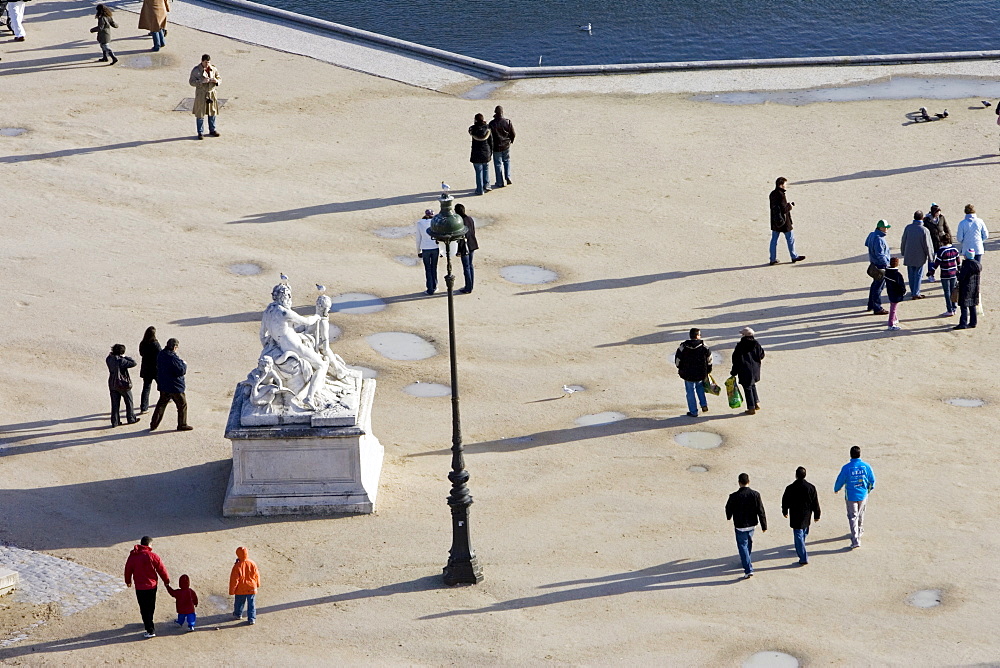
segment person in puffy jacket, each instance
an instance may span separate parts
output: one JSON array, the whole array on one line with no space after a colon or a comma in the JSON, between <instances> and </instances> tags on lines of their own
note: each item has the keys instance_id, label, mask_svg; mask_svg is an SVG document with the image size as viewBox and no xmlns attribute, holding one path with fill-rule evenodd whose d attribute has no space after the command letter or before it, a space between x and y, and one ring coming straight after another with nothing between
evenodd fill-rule
<instances>
[{"instance_id":1,"label":"person in puffy jacket","mask_svg":"<svg viewBox=\"0 0 1000 668\"><path fill-rule=\"evenodd\" d=\"M110 46L111 34L111 29L118 27L113 18L113 10L103 4L97 4L96 11L97 26L91 29L90 33L97 33L97 40L102 50L102 57L98 62L108 62L110 57L112 65L117 63L118 59L113 52Z\"/></svg>"},{"instance_id":2,"label":"person in puffy jacket","mask_svg":"<svg viewBox=\"0 0 1000 668\"><path fill-rule=\"evenodd\" d=\"M156 327L150 326L145 331L143 338L138 346L139 354L141 359L139 376L143 381L140 402L140 414L147 412L149 408L149 398L151 389L157 375L157 358L162 348L156 337Z\"/></svg>"},{"instance_id":3,"label":"person in puffy jacket","mask_svg":"<svg viewBox=\"0 0 1000 668\"><path fill-rule=\"evenodd\" d=\"M890 303L889 314L887 324L887 329L892 331L901 330L898 318L898 305L904 298L906 291L906 282L898 268L899 262L899 258L891 257L889 267L885 271L884 277L887 293Z\"/></svg>"},{"instance_id":4,"label":"person in puffy jacket","mask_svg":"<svg viewBox=\"0 0 1000 668\"><path fill-rule=\"evenodd\" d=\"M150 547L152 540L150 536L143 536L139 545L135 545L126 562L124 572L125 584L129 587L135 586L137 600L145 629L144 638L150 638L155 637L155 629L153 620L155 609L158 578L168 585L170 581L169 575L160 557Z\"/></svg>"},{"instance_id":5,"label":"person in puffy jacket","mask_svg":"<svg viewBox=\"0 0 1000 668\"><path fill-rule=\"evenodd\" d=\"M687 414L690 417L698 417L698 405L696 401L696 393L703 412L708 412L707 401L703 384L712 369L712 359L710 350L701 339L700 328L691 328L689 332L689 340L682 342L675 353L674 361L680 376L685 382L686 397L689 410Z\"/></svg>"},{"instance_id":6,"label":"person in puffy jacket","mask_svg":"<svg viewBox=\"0 0 1000 668\"><path fill-rule=\"evenodd\" d=\"M248 558L248 552L246 548L241 546L236 549L237 558L231 570L229 592L235 597L233 613L234 618L241 619L244 607L246 605L248 623L251 625L255 624L256 616L255 595L260 585L260 579L258 569L255 563Z\"/></svg>"},{"instance_id":7,"label":"person in puffy jacket","mask_svg":"<svg viewBox=\"0 0 1000 668\"><path fill-rule=\"evenodd\" d=\"M178 626L183 626L186 622L189 631L195 630L197 618L195 610L199 602L196 592L190 588L190 577L186 574L182 574L179 579L179 589L172 589L169 584L165 585L168 592L175 600L176 604L177 619L176 622Z\"/></svg>"},{"instance_id":8,"label":"person in puffy jacket","mask_svg":"<svg viewBox=\"0 0 1000 668\"><path fill-rule=\"evenodd\" d=\"M509 151L516 136L512 122L504 116L503 107L498 105L495 109L494 117L489 124L491 135L491 146L493 155L495 178L494 188L501 188L505 185L512 185Z\"/></svg>"},{"instance_id":9,"label":"person in puffy jacket","mask_svg":"<svg viewBox=\"0 0 1000 668\"><path fill-rule=\"evenodd\" d=\"M476 195L482 195L490 190L489 163L492 157L491 138L491 132L482 114L476 114L474 118L474 124L470 126L468 131L472 139L470 159L474 166L476 175Z\"/></svg>"},{"instance_id":10,"label":"person in puffy jacket","mask_svg":"<svg viewBox=\"0 0 1000 668\"><path fill-rule=\"evenodd\" d=\"M981 264L975 259L976 255L973 249L968 249L964 255L964 259L958 274L958 283L959 295L958 304L960 311L960 323L952 328L957 330L971 328L975 328L977 324L977 304L979 304Z\"/></svg>"},{"instance_id":11,"label":"person in puffy jacket","mask_svg":"<svg viewBox=\"0 0 1000 668\"><path fill-rule=\"evenodd\" d=\"M136 362L130 357L125 356L126 348L123 344L114 344L106 360L109 373L108 383L111 401L111 426L116 427L120 425L120 405L124 399L127 423L133 424L139 421L134 412L133 399L131 391L132 384L128 370L136 366Z\"/></svg>"},{"instance_id":12,"label":"person in puffy jacket","mask_svg":"<svg viewBox=\"0 0 1000 668\"><path fill-rule=\"evenodd\" d=\"M752 415L760 408L758 395L756 389L756 384L760 379L761 362L765 355L764 351L755 338L755 331L749 327L745 327L740 330L741 337L732 354L732 369L730 375L736 377L739 383L743 388L747 405L746 413Z\"/></svg>"}]
</instances>

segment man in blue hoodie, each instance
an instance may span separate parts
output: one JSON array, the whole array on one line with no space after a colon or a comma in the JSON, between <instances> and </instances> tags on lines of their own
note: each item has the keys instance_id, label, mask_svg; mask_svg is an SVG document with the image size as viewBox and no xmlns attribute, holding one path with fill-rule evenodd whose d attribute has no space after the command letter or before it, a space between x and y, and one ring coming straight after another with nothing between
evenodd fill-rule
<instances>
[{"instance_id":1,"label":"man in blue hoodie","mask_svg":"<svg viewBox=\"0 0 1000 668\"><path fill-rule=\"evenodd\" d=\"M885 285L884 272L889 265L890 255L888 246L885 240L887 230L891 227L883 220L879 220L876 229L869 234L865 242L868 252L870 263L868 273L873 278L866 310L875 315L888 315L887 311L882 308L881 295Z\"/></svg>"},{"instance_id":2,"label":"man in blue hoodie","mask_svg":"<svg viewBox=\"0 0 1000 668\"><path fill-rule=\"evenodd\" d=\"M850 450L851 460L843 466L837 478L834 488L834 493L839 493L840 489L845 487L846 504L852 542L851 548L860 548L860 539L863 535L863 520L868 495L875 485L875 477L870 466L860 459L861 455L861 450L859 446L853 446Z\"/></svg>"}]
</instances>

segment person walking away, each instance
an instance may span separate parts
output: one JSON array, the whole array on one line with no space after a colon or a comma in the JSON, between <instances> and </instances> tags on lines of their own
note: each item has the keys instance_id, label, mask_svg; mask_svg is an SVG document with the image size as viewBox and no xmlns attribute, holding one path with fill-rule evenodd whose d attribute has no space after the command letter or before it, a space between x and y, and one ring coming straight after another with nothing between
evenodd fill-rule
<instances>
[{"instance_id":1,"label":"person walking away","mask_svg":"<svg viewBox=\"0 0 1000 668\"><path fill-rule=\"evenodd\" d=\"M196 608L199 603L196 592L190 588L190 580L189 575L185 574L180 576L178 589L171 588L169 584L165 585L168 592L175 600L177 616L176 622L178 626L182 627L186 624L189 631L195 631L197 619L196 612Z\"/></svg>"},{"instance_id":2,"label":"person walking away","mask_svg":"<svg viewBox=\"0 0 1000 668\"><path fill-rule=\"evenodd\" d=\"M511 121L504 117L503 107L498 105L495 109L494 117L489 124L489 128L491 135L491 146L493 155L495 178L494 188L501 188L505 185L512 185L509 154L511 146L515 139L515 132ZM503 177L501 171L501 165L503 169Z\"/></svg>"},{"instance_id":3,"label":"person walking away","mask_svg":"<svg viewBox=\"0 0 1000 668\"><path fill-rule=\"evenodd\" d=\"M845 498L851 538L851 548L860 548L860 540L864 533L863 523L868 495L875 485L875 477L870 466L861 459L861 448L853 445L850 450L850 461L843 466L835 482L834 493L839 493L841 488L845 488Z\"/></svg>"},{"instance_id":4,"label":"person walking away","mask_svg":"<svg viewBox=\"0 0 1000 668\"><path fill-rule=\"evenodd\" d=\"M202 141L204 137L204 117L208 116L208 123L209 137L219 137L216 120L219 109L218 99L216 93L216 89L220 83L220 74L218 68L212 65L210 54L203 54L200 63L193 68L189 77L189 84L196 89L192 112L196 117L197 138Z\"/></svg>"},{"instance_id":5,"label":"person walking away","mask_svg":"<svg viewBox=\"0 0 1000 668\"><path fill-rule=\"evenodd\" d=\"M235 595L233 615L235 619L242 619L244 606L246 606L248 624L255 625L256 617L255 596L260 584L259 572L256 564L248 558L248 552L246 548L241 546L236 549L237 559L232 568L230 578L230 595Z\"/></svg>"},{"instance_id":6,"label":"person walking away","mask_svg":"<svg viewBox=\"0 0 1000 668\"><path fill-rule=\"evenodd\" d=\"M125 565L124 576L126 586L131 588L134 581L137 600L144 627L144 638L150 638L155 637L154 619L158 578L163 581L165 585L169 585L170 581L169 575L160 557L150 548L152 540L149 536L143 536L139 545L135 545L128 558Z\"/></svg>"},{"instance_id":7,"label":"person walking away","mask_svg":"<svg viewBox=\"0 0 1000 668\"><path fill-rule=\"evenodd\" d=\"M476 235L474 219L466 214L465 206L460 203L455 205L455 212L461 216L468 231L464 239L458 241L457 255L461 258L465 283L460 292L467 294L473 292L474 282L474 271L473 258L475 251L479 248Z\"/></svg>"},{"instance_id":8,"label":"person walking away","mask_svg":"<svg viewBox=\"0 0 1000 668\"><path fill-rule=\"evenodd\" d=\"M927 271L927 280L933 282L935 279L936 260L937 254L943 244L943 240L945 236L951 236L951 232L945 217L939 205L933 202L928 212L924 217L924 225L930 234L933 245L934 256L928 264Z\"/></svg>"},{"instance_id":9,"label":"person walking away","mask_svg":"<svg viewBox=\"0 0 1000 668\"><path fill-rule=\"evenodd\" d=\"M805 256L797 255L795 249L791 210L795 203L787 201L786 192L787 178L779 177L775 182L775 189L769 194L770 210L770 222L772 234L770 245L770 260L769 265L779 264L777 257L777 243L780 234L784 234L792 264L806 259Z\"/></svg>"},{"instance_id":10,"label":"person walking away","mask_svg":"<svg viewBox=\"0 0 1000 668\"><path fill-rule=\"evenodd\" d=\"M923 223L924 215L920 210L914 212L912 222L905 227L902 235L900 249L903 256L903 264L907 267L911 296L914 300L926 298L921 293L921 281L925 266L933 259L933 243L929 232Z\"/></svg>"},{"instance_id":11,"label":"person walking away","mask_svg":"<svg viewBox=\"0 0 1000 668\"><path fill-rule=\"evenodd\" d=\"M867 308L873 315L888 315L887 311L881 307L881 293L885 286L884 273L889 266L890 256L888 246L885 240L886 231L892 227L883 220L879 220L875 230L868 235L865 244L868 250L870 264L867 272L872 278Z\"/></svg>"},{"instance_id":12,"label":"person walking away","mask_svg":"<svg viewBox=\"0 0 1000 668\"><path fill-rule=\"evenodd\" d=\"M492 156L491 141L491 133L489 127L486 123L482 114L476 114L474 118L474 124L467 130L472 138L470 161L473 163L476 175L476 195L482 195L491 190L489 179L489 163Z\"/></svg>"},{"instance_id":13,"label":"person walking away","mask_svg":"<svg viewBox=\"0 0 1000 668\"><path fill-rule=\"evenodd\" d=\"M152 52L158 51L165 46L165 41L167 18L170 8L169 0L143 0L143 4L140 12L138 28L149 31L153 40Z\"/></svg>"},{"instance_id":14,"label":"person walking away","mask_svg":"<svg viewBox=\"0 0 1000 668\"><path fill-rule=\"evenodd\" d=\"M143 338L138 347L141 360L140 371L140 377L143 381L140 402L140 415L148 412L150 391L157 375L157 358L162 348L156 337L156 327L150 326L145 330Z\"/></svg>"},{"instance_id":15,"label":"person walking away","mask_svg":"<svg viewBox=\"0 0 1000 668\"><path fill-rule=\"evenodd\" d=\"M979 300L981 265L976 258L974 249L967 250L958 275L959 298L958 303L961 312L959 324L952 329L958 330L977 327L977 311L976 306Z\"/></svg>"},{"instance_id":16,"label":"person walking away","mask_svg":"<svg viewBox=\"0 0 1000 668\"><path fill-rule=\"evenodd\" d=\"M437 242L430 234L429 229L434 213L431 209L426 209L423 218L415 222L416 230L416 237L417 257L422 259L425 271L425 281L426 289L425 294L432 295L436 292L438 277L438 263L440 252Z\"/></svg>"},{"instance_id":17,"label":"person walking away","mask_svg":"<svg viewBox=\"0 0 1000 668\"><path fill-rule=\"evenodd\" d=\"M940 271L941 286L943 291L946 305L946 310L941 317L952 317L956 314L957 306L953 299L953 294L957 287L958 264L959 252L955 247L950 232L942 237L942 244L936 255L936 264Z\"/></svg>"},{"instance_id":18,"label":"person walking away","mask_svg":"<svg viewBox=\"0 0 1000 668\"><path fill-rule=\"evenodd\" d=\"M712 370L712 359L710 350L701 339L700 328L691 328L689 332L689 340L682 342L675 353L674 361L680 376L685 381L685 386L689 417L698 417L698 405L696 401L696 394L703 413L709 411L703 383Z\"/></svg>"},{"instance_id":19,"label":"person walking away","mask_svg":"<svg viewBox=\"0 0 1000 668\"><path fill-rule=\"evenodd\" d=\"M808 556L805 544L805 540L808 535L811 521L814 517L817 523L820 519L821 511L815 486L806 481L806 468L799 466L795 472L795 481L786 487L782 497L782 510L783 516L789 519L790 526L793 532L793 541L800 565L808 565Z\"/></svg>"},{"instance_id":20,"label":"person walking away","mask_svg":"<svg viewBox=\"0 0 1000 668\"><path fill-rule=\"evenodd\" d=\"M985 222L976 215L975 207L971 204L967 204L964 209L965 216L958 226L956 233L956 238L961 255L965 256L967 251L971 249L977 262L981 262L984 251L984 243L988 238L989 234Z\"/></svg>"},{"instance_id":21,"label":"person walking away","mask_svg":"<svg viewBox=\"0 0 1000 668\"><path fill-rule=\"evenodd\" d=\"M167 406L172 400L175 404L178 412L178 422L177 431L189 431L193 429L187 422L187 405L185 393L186 388L185 379L187 365L178 355L176 351L179 346L179 342L176 338L172 338L167 341L166 347L157 355L157 388L160 394L152 415L149 431L154 431L159 425L164 415Z\"/></svg>"},{"instance_id":22,"label":"person walking away","mask_svg":"<svg viewBox=\"0 0 1000 668\"><path fill-rule=\"evenodd\" d=\"M741 337L732 354L732 369L730 375L735 376L742 387L747 406L746 413L752 416L760 408L758 395L756 389L756 384L760 379L761 362L765 355L764 351L755 338L754 330L747 326L740 330Z\"/></svg>"},{"instance_id":23,"label":"person walking away","mask_svg":"<svg viewBox=\"0 0 1000 668\"><path fill-rule=\"evenodd\" d=\"M120 410L121 402L124 398L127 423L132 425L140 420L135 416L131 391L132 384L128 370L136 366L136 362L130 357L125 356L126 348L123 344L114 344L106 360L109 373L108 383L111 401L111 426L116 427L120 425Z\"/></svg>"},{"instance_id":24,"label":"person walking away","mask_svg":"<svg viewBox=\"0 0 1000 668\"><path fill-rule=\"evenodd\" d=\"M24 42L26 39L26 34L23 27L24 14L25 10L25 0L13 0L7 4L7 9L9 22L9 26L14 35L14 42Z\"/></svg>"},{"instance_id":25,"label":"person walking away","mask_svg":"<svg viewBox=\"0 0 1000 668\"><path fill-rule=\"evenodd\" d=\"M102 58L97 62L108 62L110 57L112 66L119 61L110 47L111 31L112 28L118 28L117 24L114 22L112 9L103 4L96 5L96 12L97 26L91 29L91 33L97 33L97 40L102 50Z\"/></svg>"},{"instance_id":26,"label":"person walking away","mask_svg":"<svg viewBox=\"0 0 1000 668\"><path fill-rule=\"evenodd\" d=\"M744 570L744 580L753 576L752 554L753 534L758 521L763 533L767 531L766 517L760 494L749 487L749 475L741 472L738 477L739 490L729 495L726 507L726 519L734 522L736 541L741 564Z\"/></svg>"},{"instance_id":27,"label":"person walking away","mask_svg":"<svg viewBox=\"0 0 1000 668\"><path fill-rule=\"evenodd\" d=\"M890 304L888 315L887 329L891 331L897 331L901 329L898 318L898 305L904 298L906 291L906 283L901 273L898 268L899 262L899 258L893 256L890 260L890 265L885 272L884 279L887 290L887 294Z\"/></svg>"}]
</instances>

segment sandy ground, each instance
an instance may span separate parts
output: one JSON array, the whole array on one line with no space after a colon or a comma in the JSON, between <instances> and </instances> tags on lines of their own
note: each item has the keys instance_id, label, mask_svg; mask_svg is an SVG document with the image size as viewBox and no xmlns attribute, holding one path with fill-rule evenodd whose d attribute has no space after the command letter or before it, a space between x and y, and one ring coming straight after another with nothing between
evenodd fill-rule
<instances>
[{"instance_id":1,"label":"sandy ground","mask_svg":"<svg viewBox=\"0 0 1000 668\"><path fill-rule=\"evenodd\" d=\"M965 665L998 661L994 432L1000 396L992 337L996 281L985 258L985 314L977 331L950 332L936 284L923 302L901 304L902 332L886 334L884 320L865 315L864 237L879 217L890 220L893 247L913 209L941 202L954 229L970 200L989 224L997 225L995 115L955 101L948 122L906 125L916 101L732 108L669 95L521 94L504 102L517 128L514 187L472 198L466 127L495 101L469 101L179 27L152 61L132 15L120 13L117 67L101 66L86 1L32 2L29 41L0 48L3 126L28 128L22 137L0 137L3 281L0 540L116 574L139 536L151 533L174 578L187 572L202 599L200 631L183 637L167 625L173 602L160 594L160 637L145 642L131 591L70 617L3 601L0 630L45 618L28 639L0 651L4 664L201 663L478 665L579 664L736 665L758 650L781 650L809 665ZM280 270L290 275L297 305L312 303L314 281L336 292L370 292L390 301L380 314L332 317L344 333L334 348L349 361L379 370L374 427L387 452L375 515L324 519L222 519L221 509L231 450L222 433L234 385L255 365L258 319ZM445 299L422 297L422 270L392 260L413 251L412 239L379 239L374 229L411 223L433 202L441 179L451 183L482 227L475 293L457 300L463 425L471 474L473 538L487 580L477 587L443 589L438 581L450 542L447 506L450 424L448 399L417 399L400 391L414 380L448 382ZM190 433L107 427L104 356L115 341L134 351L144 328L152 323L164 339L177 336L189 368ZM693 324L726 359L744 324L754 325L766 350L760 414L746 417L713 397L707 418L688 420L671 355ZM723 505L742 470L762 494L773 528L755 538L758 577L743 583ZM863 549L849 552L843 503L831 483L856 443L878 475ZM193 142L194 117L171 109L192 93L185 80L202 52L210 52L223 74L221 139ZM801 464L819 489L825 515L810 535L812 563L797 569L779 495ZM767 267L767 194L778 174L790 178L802 264ZM227 621L227 576L237 544L247 545L264 574L254 628ZM440 354L423 362L393 362L375 354L363 337L381 331L409 331L435 341ZM558 282L534 288L505 282L499 268L534 263L559 272ZM703 452L679 446L673 436L693 428L719 433L724 446ZM925 611L905 605L910 592L941 588L942 606ZM628 418L603 427L577 427L576 417L617 410ZM972 410L942 403L948 397L979 397L987 406ZM259 276L235 276L227 267L242 261L265 267ZM560 399L563 383L585 385L586 391Z\"/></svg>"}]
</instances>

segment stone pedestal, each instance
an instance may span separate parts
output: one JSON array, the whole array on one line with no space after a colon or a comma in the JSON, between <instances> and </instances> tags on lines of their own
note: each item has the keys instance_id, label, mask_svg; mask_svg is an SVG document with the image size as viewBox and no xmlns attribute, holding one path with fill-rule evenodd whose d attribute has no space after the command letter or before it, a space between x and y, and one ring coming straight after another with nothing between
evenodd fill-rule
<instances>
[{"instance_id":1,"label":"stone pedestal","mask_svg":"<svg viewBox=\"0 0 1000 668\"><path fill-rule=\"evenodd\" d=\"M365 379L361 387L355 426L313 426L309 424L290 424L267 426L242 426L240 418L249 399L245 384L237 386L224 436L232 441L233 467L223 507L223 516L244 516L370 513L374 511L384 449L371 430L371 416L376 383L374 379Z\"/></svg>"},{"instance_id":2,"label":"stone pedestal","mask_svg":"<svg viewBox=\"0 0 1000 668\"><path fill-rule=\"evenodd\" d=\"M0 568L0 596L13 592L19 584L19 574L12 570L5 568Z\"/></svg>"}]
</instances>

